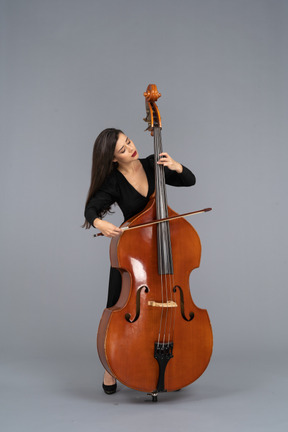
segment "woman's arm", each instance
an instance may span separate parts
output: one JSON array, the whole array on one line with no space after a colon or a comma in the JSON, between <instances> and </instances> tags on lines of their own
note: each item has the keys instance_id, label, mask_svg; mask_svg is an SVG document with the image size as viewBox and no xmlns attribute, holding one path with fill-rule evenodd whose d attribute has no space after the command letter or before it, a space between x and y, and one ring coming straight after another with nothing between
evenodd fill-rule
<instances>
[{"instance_id":1,"label":"woman's arm","mask_svg":"<svg viewBox=\"0 0 288 432\"><path fill-rule=\"evenodd\" d=\"M111 176L101 187L94 195L89 201L86 206L84 214L87 221L94 227L100 230L104 236L111 237L118 235L123 231L108 221L102 220L102 216L103 216L108 212L111 207L117 200L117 183L113 177Z\"/></svg>"},{"instance_id":2,"label":"woman's arm","mask_svg":"<svg viewBox=\"0 0 288 432\"><path fill-rule=\"evenodd\" d=\"M195 184L196 180L195 176L188 168L176 161L172 159L172 157L168 153L164 152L160 154L160 158L157 164L165 166L165 179L167 184L175 186L191 186Z\"/></svg>"},{"instance_id":3,"label":"woman's arm","mask_svg":"<svg viewBox=\"0 0 288 432\"><path fill-rule=\"evenodd\" d=\"M102 234L107 237L114 237L118 235L122 232L122 229L118 227L107 221L103 220L99 218L95 218L93 222L93 226L101 231Z\"/></svg>"}]
</instances>

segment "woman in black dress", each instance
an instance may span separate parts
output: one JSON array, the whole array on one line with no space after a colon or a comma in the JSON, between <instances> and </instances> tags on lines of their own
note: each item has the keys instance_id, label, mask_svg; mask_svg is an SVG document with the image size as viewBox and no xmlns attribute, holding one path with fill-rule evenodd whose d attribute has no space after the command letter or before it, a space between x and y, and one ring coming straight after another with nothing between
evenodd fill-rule
<instances>
[{"instance_id":1,"label":"woman in black dress","mask_svg":"<svg viewBox=\"0 0 288 432\"><path fill-rule=\"evenodd\" d=\"M104 236L113 237L121 234L122 230L102 218L110 211L112 204L117 203L124 214L124 222L144 209L155 189L154 166L154 154L143 159L139 159L138 153L134 144L121 130L110 128L101 132L97 138L94 145L92 162L91 183L88 193L85 209L85 222L83 227L88 228L92 226L100 230ZM171 158L167 153L163 151L157 164L164 165L166 183L175 186L190 186L195 184L195 176L191 171ZM112 307L117 303L121 290L121 276L117 269L111 268L110 272L107 307ZM106 394L115 393L117 384L115 378L105 371L104 375L103 388Z\"/></svg>"}]
</instances>

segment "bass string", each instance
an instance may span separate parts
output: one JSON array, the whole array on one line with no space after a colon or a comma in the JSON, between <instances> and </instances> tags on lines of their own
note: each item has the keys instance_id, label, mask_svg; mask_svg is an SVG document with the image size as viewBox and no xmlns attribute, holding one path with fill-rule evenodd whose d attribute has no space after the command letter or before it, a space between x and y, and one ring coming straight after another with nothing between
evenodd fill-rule
<instances>
[{"instance_id":1,"label":"bass string","mask_svg":"<svg viewBox=\"0 0 288 432\"><path fill-rule=\"evenodd\" d=\"M162 304L166 304L166 307L162 306L161 316L160 323L160 330L163 324L162 344L169 343L173 338L173 330L175 322L175 315L176 307L169 307L169 301L175 301L173 293L174 279L174 274L170 272L165 271L165 261L163 258L166 250L161 240L160 242L160 254L159 252L161 278ZM167 234L166 229L164 229L163 238L165 238ZM160 334L159 337L160 340Z\"/></svg>"},{"instance_id":2,"label":"bass string","mask_svg":"<svg viewBox=\"0 0 288 432\"><path fill-rule=\"evenodd\" d=\"M163 266L163 262L162 257L163 253L161 245L161 242L159 242L159 238L157 238L157 242L158 259L158 261L160 257L159 265L159 269L161 285L161 298L162 306L165 300L164 295L163 284L164 286L163 275L164 270ZM163 343L162 331L162 327L164 311L163 305L161 308L160 317L157 346L159 347L159 346L162 340ZM159 232L158 227L157 229L157 237ZM164 329L164 335L165 333L165 327Z\"/></svg>"},{"instance_id":3,"label":"bass string","mask_svg":"<svg viewBox=\"0 0 288 432\"><path fill-rule=\"evenodd\" d=\"M166 336L168 344L173 338L173 332L175 320L174 318L175 316L176 308L171 305L169 308L168 303L175 301L175 294L173 294L174 280L174 276L172 254L171 246L170 229L169 222L163 222L160 229L161 233L161 237L160 246L161 244L160 262L164 263L164 287L161 288L164 290L165 295L164 302L168 305L165 309L165 334L163 338L163 343L167 342L166 341Z\"/></svg>"},{"instance_id":4,"label":"bass string","mask_svg":"<svg viewBox=\"0 0 288 432\"><path fill-rule=\"evenodd\" d=\"M158 128L154 128L154 153L155 177L156 199L156 219L162 211L161 208L161 198L160 193L161 195L160 184L160 167L156 164L159 158L160 150L159 145L160 147L159 139ZM163 264L163 256L160 227L157 227L157 250L158 268L158 272L160 275L161 297L161 301L163 306L164 301L163 280L164 267ZM164 310L162 306L161 308L159 325L157 346L159 347L161 341L163 340L162 335L162 327Z\"/></svg>"},{"instance_id":5,"label":"bass string","mask_svg":"<svg viewBox=\"0 0 288 432\"><path fill-rule=\"evenodd\" d=\"M163 222L158 225L157 230L158 267L158 271L160 275L161 283L161 298L162 304L160 318L158 337L158 347L161 342L164 346L167 337L167 344L173 339L173 331L175 323L175 307L169 307L169 302L174 300L175 295L173 294L174 278L172 253L171 246L170 229L169 222ZM156 205L157 219L168 217L167 198L165 183L165 173L163 165L158 165L159 155L163 151L162 146L161 133L160 128L154 128L154 142L155 164Z\"/></svg>"},{"instance_id":6,"label":"bass string","mask_svg":"<svg viewBox=\"0 0 288 432\"><path fill-rule=\"evenodd\" d=\"M163 250L165 266L165 284L166 304L170 301L174 301L173 295L174 277L173 260L171 244L170 227L169 222L163 222L160 229L162 232L162 241L165 246ZM167 306L165 316L165 337L167 334L167 341L169 344L172 338L173 341L173 334L172 336L173 326L173 316L175 316L175 312L176 308ZM164 211L164 217L168 217L167 194L166 190L165 177L165 171L164 166L161 166L161 187ZM162 343L166 342L166 336L164 342ZM160 138L161 141L161 135Z\"/></svg>"}]
</instances>

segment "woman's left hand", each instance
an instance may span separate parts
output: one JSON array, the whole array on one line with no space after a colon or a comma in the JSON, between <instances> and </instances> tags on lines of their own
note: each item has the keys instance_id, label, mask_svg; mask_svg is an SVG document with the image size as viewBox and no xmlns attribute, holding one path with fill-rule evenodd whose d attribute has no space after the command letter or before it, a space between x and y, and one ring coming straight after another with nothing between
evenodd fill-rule
<instances>
[{"instance_id":1,"label":"woman's left hand","mask_svg":"<svg viewBox=\"0 0 288 432\"><path fill-rule=\"evenodd\" d=\"M168 153L164 152L159 154L160 158L157 164L165 166L167 166L170 170L175 171L180 174L181 172L182 174L183 169L182 165L171 158Z\"/></svg>"}]
</instances>

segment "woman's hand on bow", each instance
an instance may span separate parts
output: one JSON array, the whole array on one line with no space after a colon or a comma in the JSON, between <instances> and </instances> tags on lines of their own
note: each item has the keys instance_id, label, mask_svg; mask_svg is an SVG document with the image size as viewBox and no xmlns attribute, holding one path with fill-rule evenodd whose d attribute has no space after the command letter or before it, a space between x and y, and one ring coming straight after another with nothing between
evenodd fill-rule
<instances>
[{"instance_id":1,"label":"woman's hand on bow","mask_svg":"<svg viewBox=\"0 0 288 432\"><path fill-rule=\"evenodd\" d=\"M168 153L164 152L159 154L160 158L157 163L157 164L165 166L167 166L170 170L175 171L180 174L181 172L182 174L183 169L182 165L171 158L171 157Z\"/></svg>"},{"instance_id":2,"label":"woman's hand on bow","mask_svg":"<svg viewBox=\"0 0 288 432\"><path fill-rule=\"evenodd\" d=\"M107 221L96 218L93 222L93 226L101 231L102 234L107 237L115 237L122 233L124 231L120 228Z\"/></svg>"}]
</instances>

